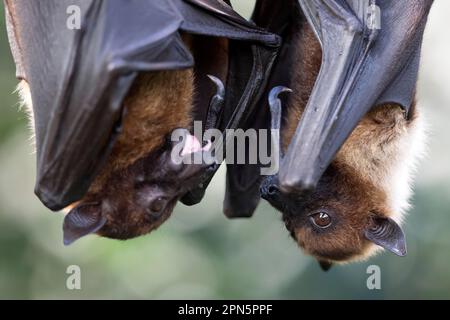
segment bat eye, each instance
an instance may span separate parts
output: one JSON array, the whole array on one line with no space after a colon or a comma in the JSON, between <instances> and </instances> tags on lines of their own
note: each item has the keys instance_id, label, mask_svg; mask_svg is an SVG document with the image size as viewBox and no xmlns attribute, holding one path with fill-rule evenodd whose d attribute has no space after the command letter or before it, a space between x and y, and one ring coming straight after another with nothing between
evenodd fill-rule
<instances>
[{"instance_id":1,"label":"bat eye","mask_svg":"<svg viewBox=\"0 0 450 320\"><path fill-rule=\"evenodd\" d=\"M332 222L330 215L325 212L321 211L322 212L313 213L315 214L310 215L310 219L313 224L318 227L324 229L322 228L326 228L330 226Z\"/></svg>"},{"instance_id":2,"label":"bat eye","mask_svg":"<svg viewBox=\"0 0 450 320\"><path fill-rule=\"evenodd\" d=\"M162 197L158 197L151 202L148 208L151 215L155 217L159 217L164 209L166 205L167 201Z\"/></svg>"}]
</instances>

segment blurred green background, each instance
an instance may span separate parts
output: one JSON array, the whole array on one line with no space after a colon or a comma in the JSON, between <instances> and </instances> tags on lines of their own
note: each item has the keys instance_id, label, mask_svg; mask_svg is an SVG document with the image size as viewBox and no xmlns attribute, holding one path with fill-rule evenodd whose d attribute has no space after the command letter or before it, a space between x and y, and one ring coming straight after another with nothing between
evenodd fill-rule
<instances>
[{"instance_id":1,"label":"blurred green background","mask_svg":"<svg viewBox=\"0 0 450 320\"><path fill-rule=\"evenodd\" d=\"M63 215L46 210L33 194L34 162L25 113L18 110L17 97L13 93L16 83L11 55L8 48L2 7L0 11L0 274L0 298L48 299L53 298L136 298L177 299L220 298L290 298L357 298L361 299L384 298L450 298L450 135L449 130L450 109L450 44L448 40L450 1L435 1L425 38L418 94L420 104L428 118L430 137L428 156L420 167L412 209L405 224L408 243L408 257L400 258L388 253L384 253L364 263L335 267L327 273L322 272L315 261L301 253L289 236L275 211L264 202L251 220L228 221L221 212L224 183L223 171L215 178L204 202L197 206L190 208L179 205L171 219L157 231L148 236L125 242L89 237L69 247L63 247L61 227ZM80 266L82 274L82 290L66 290L67 267L74 264ZM373 263L381 267L381 290L368 290L366 286L366 268ZM241 12L248 17L253 1L234 1Z\"/></svg>"}]
</instances>

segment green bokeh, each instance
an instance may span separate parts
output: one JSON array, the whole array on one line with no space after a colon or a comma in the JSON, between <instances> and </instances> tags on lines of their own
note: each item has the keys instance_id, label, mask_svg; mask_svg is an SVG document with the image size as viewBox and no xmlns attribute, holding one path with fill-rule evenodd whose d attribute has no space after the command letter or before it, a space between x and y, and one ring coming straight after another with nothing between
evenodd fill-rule
<instances>
[{"instance_id":1,"label":"green bokeh","mask_svg":"<svg viewBox=\"0 0 450 320\"><path fill-rule=\"evenodd\" d=\"M450 158L450 137L447 133L450 97L448 93L450 47L441 40L449 38L440 30L449 30L445 15L450 7L447 1L436 2L424 47L424 57L419 88L419 100L426 112L431 128L429 154L421 166L412 209L405 224L409 254L405 259L384 253L366 262L333 268L329 273L323 273L311 258L304 256L289 237L277 213L265 203L261 204L254 218L247 220L229 221L223 216L221 209L224 186L223 170L215 179L204 202L197 206L190 208L179 205L171 219L156 232L136 240L121 242L93 237L84 239L68 248L63 247L61 231L62 214L47 211L33 195L34 171L34 160L24 112L18 112L17 97L12 93L16 84L12 59L8 49L2 8L0 12L0 292L0 298L160 298L196 299L201 298L357 298L361 299L384 298L450 298L450 170L448 166ZM382 289L373 291L366 289L366 268L372 264L380 266L382 273ZM82 290L71 291L66 288L67 266L75 264L82 268ZM248 15L252 1L236 1L238 9Z\"/></svg>"}]
</instances>

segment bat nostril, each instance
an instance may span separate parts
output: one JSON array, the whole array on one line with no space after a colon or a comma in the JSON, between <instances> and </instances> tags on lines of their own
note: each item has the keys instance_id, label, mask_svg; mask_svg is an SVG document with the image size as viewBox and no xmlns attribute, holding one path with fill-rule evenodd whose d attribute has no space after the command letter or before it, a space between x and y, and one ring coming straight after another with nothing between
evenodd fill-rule
<instances>
[{"instance_id":1,"label":"bat nostril","mask_svg":"<svg viewBox=\"0 0 450 320\"><path fill-rule=\"evenodd\" d=\"M266 184L262 186L261 185L260 191L262 198L266 199L267 200L274 196L275 196L279 193L279 189L277 185L273 184Z\"/></svg>"},{"instance_id":2,"label":"bat nostril","mask_svg":"<svg viewBox=\"0 0 450 320\"><path fill-rule=\"evenodd\" d=\"M275 195L278 194L279 190L278 186L274 185L270 185L267 190L267 194L273 196L271 195Z\"/></svg>"}]
</instances>

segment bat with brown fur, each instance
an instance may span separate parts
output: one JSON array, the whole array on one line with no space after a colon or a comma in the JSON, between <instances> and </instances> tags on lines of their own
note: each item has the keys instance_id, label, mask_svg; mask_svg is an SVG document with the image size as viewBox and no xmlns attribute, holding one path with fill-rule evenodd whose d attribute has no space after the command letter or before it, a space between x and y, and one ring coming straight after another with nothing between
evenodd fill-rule
<instances>
[{"instance_id":1,"label":"bat with brown fur","mask_svg":"<svg viewBox=\"0 0 450 320\"><path fill-rule=\"evenodd\" d=\"M261 186L261 195L282 213L287 228L300 247L316 258L326 270L335 262L344 262L366 258L382 247L400 256L406 255L406 240L400 225L402 215L408 207L412 173L423 142L422 118L414 100L422 37L432 1L333 1L323 0L301 1L258 2L254 17L258 24L283 35L288 40L281 50L287 58L278 62L274 72L278 78L284 78L282 85L292 88L293 92L283 104L278 98L281 88L272 91L269 99L273 129L281 129L285 154L282 159L279 174L266 179ZM275 19L266 13L274 10L284 13ZM279 18L291 23L281 24ZM292 73L282 72L293 69Z\"/></svg>"},{"instance_id":2,"label":"bat with brown fur","mask_svg":"<svg viewBox=\"0 0 450 320\"><path fill-rule=\"evenodd\" d=\"M191 129L193 119L212 124L223 130L237 127L252 109L265 82L279 45L278 37L259 28L241 17L222 1L208 0L125 1L121 0L101 1L83 0L34 2L5 0L9 37L19 79L29 88L36 140L37 168L36 194L46 206L53 210L72 207L64 222L65 243L70 243L84 235L94 233L114 238L126 239L146 233L158 227L170 214L178 198L195 203L201 200L201 192L187 198L191 190L210 178L216 169L207 171L203 165L173 165L168 157L172 147L166 140L172 131L179 128ZM67 8L74 5L80 9L82 22L79 31L66 28ZM217 75L218 93L209 101L217 89L209 83L208 74ZM201 151L202 146L186 133L193 145L188 150Z\"/></svg>"},{"instance_id":3,"label":"bat with brown fur","mask_svg":"<svg viewBox=\"0 0 450 320\"><path fill-rule=\"evenodd\" d=\"M177 202L183 195L202 181L203 175L215 168L206 164L186 164L174 162L172 151L172 145L180 142L171 140L170 131L179 128L189 128L192 110L193 79L191 70L183 71L167 71L139 76L124 103L128 112L124 119L122 131L106 163L86 194L65 217L63 228L64 232L64 242L67 246L84 235L95 233L104 237L119 239L127 239L146 234L160 226L171 214ZM216 125L223 102L224 89L221 81L215 78L219 86L217 94L213 98L206 122ZM191 135L188 129L184 129L182 152L186 155L197 152L202 152L204 148L195 136ZM165 108L160 107L163 100Z\"/></svg>"}]
</instances>

